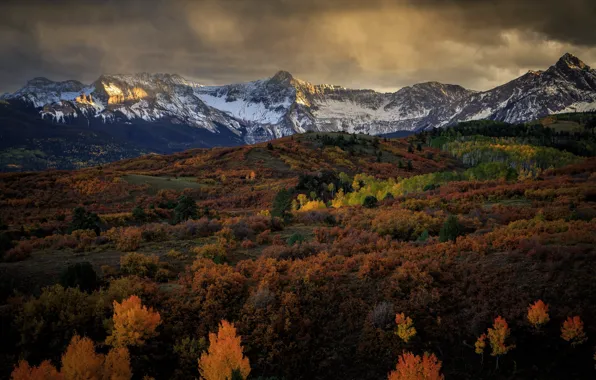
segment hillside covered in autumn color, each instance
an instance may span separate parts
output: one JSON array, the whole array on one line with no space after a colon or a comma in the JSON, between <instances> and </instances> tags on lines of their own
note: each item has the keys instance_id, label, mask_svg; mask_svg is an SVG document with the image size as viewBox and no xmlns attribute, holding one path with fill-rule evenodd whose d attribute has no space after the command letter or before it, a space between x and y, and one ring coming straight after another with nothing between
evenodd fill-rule
<instances>
[{"instance_id":1,"label":"hillside covered in autumn color","mask_svg":"<svg viewBox=\"0 0 596 380\"><path fill-rule=\"evenodd\" d=\"M588 113L555 115L533 123L515 125L484 120L399 138L337 133L306 133L254 145L226 148L196 149L170 155L148 155L75 171L0 173L0 378L31 379L113 379L249 379L272 380L315 379L592 379L596 374L596 287L593 280L596 260L596 116Z\"/></svg>"}]
</instances>

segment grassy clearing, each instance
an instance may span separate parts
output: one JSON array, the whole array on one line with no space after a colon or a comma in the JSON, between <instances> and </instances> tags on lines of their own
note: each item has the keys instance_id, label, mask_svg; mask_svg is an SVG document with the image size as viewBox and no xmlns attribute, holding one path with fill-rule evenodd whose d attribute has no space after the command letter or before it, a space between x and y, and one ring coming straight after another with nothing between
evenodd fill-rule
<instances>
[{"instance_id":1,"label":"grassy clearing","mask_svg":"<svg viewBox=\"0 0 596 380\"><path fill-rule=\"evenodd\" d=\"M584 130L584 126L576 122L572 121L559 120L554 123L547 126L553 129L558 132L571 132L569 133L578 132L583 132Z\"/></svg>"},{"instance_id":2,"label":"grassy clearing","mask_svg":"<svg viewBox=\"0 0 596 380\"><path fill-rule=\"evenodd\" d=\"M164 189L180 191L187 188L191 188L196 189L205 186L199 183L198 183L196 177L160 177L131 174L129 175L122 176L122 179L132 184L139 185L147 184L152 190L157 191Z\"/></svg>"}]
</instances>

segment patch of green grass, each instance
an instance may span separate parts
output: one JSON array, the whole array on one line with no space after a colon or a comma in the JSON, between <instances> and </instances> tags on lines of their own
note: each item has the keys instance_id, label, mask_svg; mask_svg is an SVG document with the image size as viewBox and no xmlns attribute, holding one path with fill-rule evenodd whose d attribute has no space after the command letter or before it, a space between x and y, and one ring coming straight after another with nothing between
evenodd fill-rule
<instances>
[{"instance_id":1,"label":"patch of green grass","mask_svg":"<svg viewBox=\"0 0 596 380\"><path fill-rule=\"evenodd\" d=\"M584 126L578 123L573 121L558 120L554 123L547 126L552 129L553 129L558 132L563 132L561 131L570 132L583 132L584 130Z\"/></svg>"},{"instance_id":2,"label":"patch of green grass","mask_svg":"<svg viewBox=\"0 0 596 380\"><path fill-rule=\"evenodd\" d=\"M122 179L132 184L139 185L146 184L155 191L166 189L180 191L187 188L191 188L195 189L204 186L197 182L197 177L160 177L130 174L122 176Z\"/></svg>"}]
</instances>

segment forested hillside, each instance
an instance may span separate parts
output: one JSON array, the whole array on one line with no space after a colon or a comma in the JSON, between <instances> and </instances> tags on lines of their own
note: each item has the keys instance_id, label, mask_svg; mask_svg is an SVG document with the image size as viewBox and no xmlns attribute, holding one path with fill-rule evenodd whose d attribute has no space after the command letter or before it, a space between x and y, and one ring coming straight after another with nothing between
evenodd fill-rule
<instances>
[{"instance_id":1,"label":"forested hillside","mask_svg":"<svg viewBox=\"0 0 596 380\"><path fill-rule=\"evenodd\" d=\"M338 133L306 133L251 146L191 150L171 155L147 155L85 170L0 174L1 241L0 377L69 379L84 370L96 378L215 379L589 379L595 377L596 289L592 281L596 262L596 143L590 114L559 116L528 125L475 122L397 139Z\"/></svg>"}]
</instances>

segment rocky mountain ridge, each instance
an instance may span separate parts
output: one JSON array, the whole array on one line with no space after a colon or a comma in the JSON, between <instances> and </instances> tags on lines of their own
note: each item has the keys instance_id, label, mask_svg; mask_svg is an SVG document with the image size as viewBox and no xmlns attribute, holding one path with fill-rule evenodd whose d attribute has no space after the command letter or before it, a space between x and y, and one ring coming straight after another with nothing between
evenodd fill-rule
<instances>
[{"instance_id":1,"label":"rocky mountain ridge","mask_svg":"<svg viewBox=\"0 0 596 380\"><path fill-rule=\"evenodd\" d=\"M393 93L380 93L372 90L350 89L333 85L317 85L295 78L287 71L280 71L271 78L245 83L220 86L204 86L175 74L102 75L89 86L75 80L54 82L44 78L35 78L15 93L2 95L4 101L23 102L36 110L43 119L56 123L72 124L78 118L90 123L119 124L152 123L182 125L202 129L217 135L226 130L246 143L253 143L307 131L342 131L373 134L383 134L406 130L410 131L451 125L461 121L489 119L514 123L530 121L554 113L596 109L596 72L572 54L565 54L552 66L544 71L532 71L507 83L487 91L472 91L457 85L428 82L405 87Z\"/></svg>"}]
</instances>

